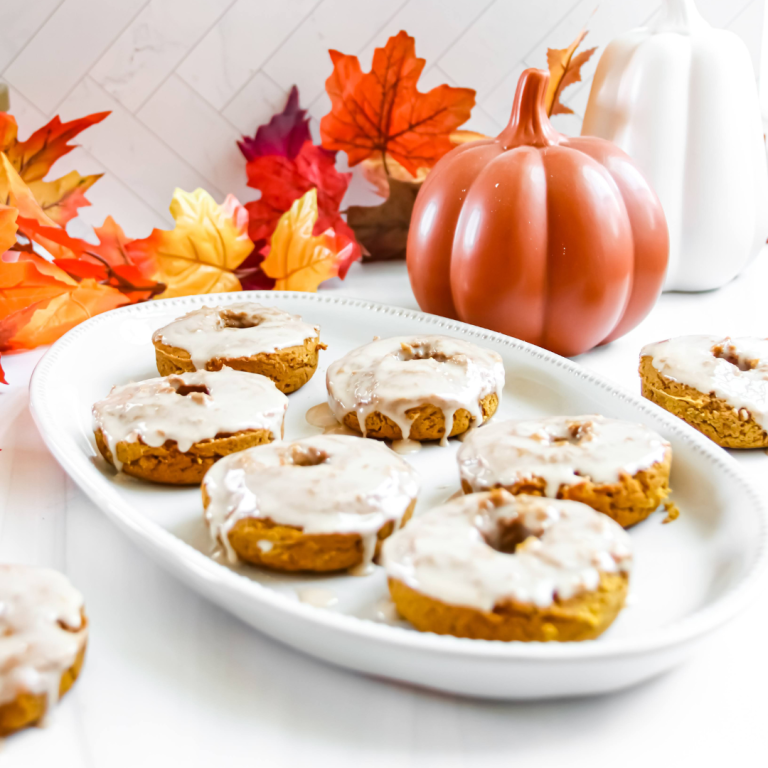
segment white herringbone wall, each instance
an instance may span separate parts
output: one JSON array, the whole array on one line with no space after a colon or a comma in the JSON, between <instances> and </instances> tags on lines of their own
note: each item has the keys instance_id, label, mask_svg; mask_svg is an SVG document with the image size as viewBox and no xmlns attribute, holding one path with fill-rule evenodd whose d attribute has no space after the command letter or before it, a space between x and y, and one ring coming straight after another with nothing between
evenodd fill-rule
<instances>
[{"instance_id":1,"label":"white herringbone wall","mask_svg":"<svg viewBox=\"0 0 768 768\"><path fill-rule=\"evenodd\" d=\"M57 163L55 176L74 168L83 173L106 173L87 195L94 205L81 214L89 223L99 223L110 212L129 234L139 236L170 221L168 207L174 187L205 187L219 200L232 191L242 202L259 196L245 185L244 162L234 142L241 133L250 133L284 103L288 88L297 83L317 136L317 122L329 109L323 83L331 71L328 48L358 55L367 70L373 49L403 28L416 38L417 54L427 59L422 91L444 82L477 89L477 102L469 128L493 135L506 123L518 74L527 66L545 66L546 47L566 47L585 23L590 31L584 46L601 46L584 72L585 82L569 89L567 101L576 115L555 118L564 132L578 132L596 62L603 47L614 35L645 22L656 13L661 0L0 0L0 74L11 90L11 110L18 119L23 138L58 112L64 120L108 108L113 115L81 136L82 146ZM700 10L712 24L732 29L746 41L758 71L764 0L698 0ZM348 193L359 200L367 193L358 178Z\"/></svg>"}]
</instances>

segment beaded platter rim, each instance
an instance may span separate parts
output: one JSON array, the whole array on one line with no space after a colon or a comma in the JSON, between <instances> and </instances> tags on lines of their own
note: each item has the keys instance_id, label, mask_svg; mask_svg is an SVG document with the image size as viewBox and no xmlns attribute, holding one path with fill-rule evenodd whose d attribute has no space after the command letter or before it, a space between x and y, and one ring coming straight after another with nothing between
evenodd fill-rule
<instances>
[{"instance_id":1,"label":"beaded platter rim","mask_svg":"<svg viewBox=\"0 0 768 768\"><path fill-rule=\"evenodd\" d=\"M45 442L63 468L104 512L149 542L161 563L197 572L220 587L306 620L344 633L422 650L461 655L502 657L512 660L571 660L622 657L672 647L694 639L722 625L746 606L768 567L768 509L737 462L707 438L660 407L564 357L506 335L439 316L355 298L285 291L249 291L181 297L125 306L94 317L70 330L48 350L35 367L29 386L30 410ZM88 470L93 469L87 457L81 467L82 452L67 434L64 439L43 428L55 420L44 391L57 365L66 357L70 347L95 327L118 317L164 314L172 307L187 311L212 303L220 305L247 300L275 303L281 300L309 304L331 304L391 315L448 332L457 331L480 342L487 341L506 346L602 390L621 401L629 403L662 424L663 428L721 469L746 493L759 526L760 541L750 569L733 585L707 605L688 615L634 638L603 638L591 643L511 643L444 636L380 623L349 615L321 610L290 599L216 562L141 514L122 498L118 504L99 491Z\"/></svg>"}]
</instances>

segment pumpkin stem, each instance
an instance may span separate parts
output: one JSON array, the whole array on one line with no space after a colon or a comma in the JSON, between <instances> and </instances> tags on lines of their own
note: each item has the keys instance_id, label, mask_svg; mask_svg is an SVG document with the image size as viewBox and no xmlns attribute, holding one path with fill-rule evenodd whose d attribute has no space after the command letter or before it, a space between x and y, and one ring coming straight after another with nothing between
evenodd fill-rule
<instances>
[{"instance_id":1,"label":"pumpkin stem","mask_svg":"<svg viewBox=\"0 0 768 768\"><path fill-rule=\"evenodd\" d=\"M505 149L523 145L544 147L559 144L563 137L552 125L546 113L545 101L549 80L549 73L543 70L529 68L522 73L517 85L511 117L508 125L498 136Z\"/></svg>"},{"instance_id":2,"label":"pumpkin stem","mask_svg":"<svg viewBox=\"0 0 768 768\"><path fill-rule=\"evenodd\" d=\"M689 35L696 31L710 27L700 14L693 0L665 0L660 14L657 20L652 26L653 32L658 33L665 32Z\"/></svg>"}]
</instances>

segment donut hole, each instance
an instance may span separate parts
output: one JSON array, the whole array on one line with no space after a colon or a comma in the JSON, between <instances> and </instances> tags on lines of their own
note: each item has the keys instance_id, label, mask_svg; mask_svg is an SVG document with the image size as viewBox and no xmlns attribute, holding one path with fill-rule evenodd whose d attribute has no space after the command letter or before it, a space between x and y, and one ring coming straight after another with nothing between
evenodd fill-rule
<instances>
[{"instance_id":1,"label":"donut hole","mask_svg":"<svg viewBox=\"0 0 768 768\"><path fill-rule=\"evenodd\" d=\"M712 353L715 358L720 359L736 367L741 371L749 371L754 369L757 365L759 361L755 359L750 360L740 357L733 346L729 344L727 345L715 345L712 349Z\"/></svg>"},{"instance_id":2,"label":"donut hole","mask_svg":"<svg viewBox=\"0 0 768 768\"><path fill-rule=\"evenodd\" d=\"M443 363L448 362L451 358L442 353L437 352L428 345L424 344L416 344L412 345L402 341L400 350L396 353L396 357L401 361L407 362L407 361L431 359L439 363Z\"/></svg>"},{"instance_id":3,"label":"donut hole","mask_svg":"<svg viewBox=\"0 0 768 768\"><path fill-rule=\"evenodd\" d=\"M246 329L258 326L261 322L260 318L255 318L248 313L231 310L222 310L219 315L222 328Z\"/></svg>"},{"instance_id":4,"label":"donut hole","mask_svg":"<svg viewBox=\"0 0 768 768\"><path fill-rule=\"evenodd\" d=\"M312 446L306 446L294 445L291 449L291 463L296 466L316 466L324 463L328 461L330 456L327 452Z\"/></svg>"},{"instance_id":5,"label":"donut hole","mask_svg":"<svg viewBox=\"0 0 768 768\"><path fill-rule=\"evenodd\" d=\"M172 383L177 394L181 396L189 396L196 393L206 395L210 395L209 389L204 385L190 385L184 384L176 385Z\"/></svg>"},{"instance_id":6,"label":"donut hole","mask_svg":"<svg viewBox=\"0 0 768 768\"><path fill-rule=\"evenodd\" d=\"M567 425L568 430L567 434L553 437L552 442L556 444L562 444L566 443L574 445L578 445L593 438L593 427L591 422L573 422Z\"/></svg>"},{"instance_id":7,"label":"donut hole","mask_svg":"<svg viewBox=\"0 0 768 768\"><path fill-rule=\"evenodd\" d=\"M525 525L521 520L515 518L511 519L498 519L495 527L489 531L482 531L483 537L488 545L496 551L507 554L514 554L520 545L531 538L538 538L537 532Z\"/></svg>"}]
</instances>

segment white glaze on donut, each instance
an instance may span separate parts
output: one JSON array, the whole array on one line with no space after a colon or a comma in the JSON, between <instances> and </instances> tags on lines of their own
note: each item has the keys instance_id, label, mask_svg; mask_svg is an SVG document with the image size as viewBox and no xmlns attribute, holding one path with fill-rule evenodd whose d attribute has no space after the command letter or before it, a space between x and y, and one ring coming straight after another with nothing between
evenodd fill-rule
<instances>
[{"instance_id":1,"label":"white glaze on donut","mask_svg":"<svg viewBox=\"0 0 768 768\"><path fill-rule=\"evenodd\" d=\"M370 440L342 435L319 435L299 440L262 445L223 458L207 472L202 485L211 500L204 515L214 542L223 545L231 563L237 560L228 538L229 532L239 520L247 518L269 519L277 524L295 526L310 534L358 533L364 541L364 564L370 561L374 553L378 531L391 520L399 523L419 489L418 475L412 467L383 444Z\"/></svg>"},{"instance_id":2,"label":"white glaze on donut","mask_svg":"<svg viewBox=\"0 0 768 768\"><path fill-rule=\"evenodd\" d=\"M663 460L670 447L668 442L644 425L592 415L573 417L561 416L535 420L514 420L495 423L474 431L463 443L457 455L461 478L476 492L500 486L509 487L520 481L542 478L546 481L545 494L554 498L562 485L569 486L589 481L600 484L618 483L625 474L631 476Z\"/></svg>"},{"instance_id":3,"label":"white glaze on donut","mask_svg":"<svg viewBox=\"0 0 768 768\"><path fill-rule=\"evenodd\" d=\"M242 372L225 367L218 371L194 371L114 387L108 397L92 406L94 430L101 429L118 470L121 466L117 458L116 445L121 442L137 442L140 438L147 446L160 447L168 440L176 441L179 452L186 452L199 441L246 430L268 430L279 440L289 399L267 378L258 374ZM182 394L189 387L205 388L207 392L198 391Z\"/></svg>"},{"instance_id":4,"label":"white glaze on donut","mask_svg":"<svg viewBox=\"0 0 768 768\"><path fill-rule=\"evenodd\" d=\"M306 339L318 337L320 328L303 322L300 316L290 314L274 307L265 307L253 302L240 302L217 308L204 307L189 313L156 331L153 335L153 343L161 343L187 351L196 369L204 369L209 361L216 359L230 359L245 358L264 353L273 353L279 350L302 345Z\"/></svg>"},{"instance_id":5,"label":"white glaze on donut","mask_svg":"<svg viewBox=\"0 0 768 768\"><path fill-rule=\"evenodd\" d=\"M749 337L734 338L705 335L692 335L679 337L647 345L641 350L641 357L650 356L654 367L663 376L707 394L712 394L724 400L738 412L743 407L763 429L768 431L768 339Z\"/></svg>"},{"instance_id":6,"label":"white glaze on donut","mask_svg":"<svg viewBox=\"0 0 768 768\"><path fill-rule=\"evenodd\" d=\"M564 600L598 587L601 573L629 573L632 560L629 535L613 520L578 502L512 495L503 490L468 495L440 506L416 518L384 542L382 559L388 578L397 579L414 590L445 603L490 611L496 606L510 600L547 607L557 598ZM524 540L511 555L494 548L502 528L515 525Z\"/></svg>"},{"instance_id":7,"label":"white glaze on donut","mask_svg":"<svg viewBox=\"0 0 768 768\"><path fill-rule=\"evenodd\" d=\"M87 631L82 618L83 598L62 574L52 570L16 565L0 565L0 705L12 701L21 693L45 694L48 708L54 706L58 699L62 675L74 664L87 639Z\"/></svg>"},{"instance_id":8,"label":"white glaze on donut","mask_svg":"<svg viewBox=\"0 0 768 768\"><path fill-rule=\"evenodd\" d=\"M407 410L426 404L431 404L441 409L445 417L445 435L451 434L455 412L463 407L470 413L473 424L483 422L479 402L488 395L496 393L500 403L504 382L504 370L501 358L496 352L480 348L464 340L435 335L393 337L375 341L354 350L330 365L326 374L330 407L340 422L348 412L356 412L362 430L368 416L376 411L388 417L400 428L403 438L409 438L412 420L407 414Z\"/></svg>"}]
</instances>

